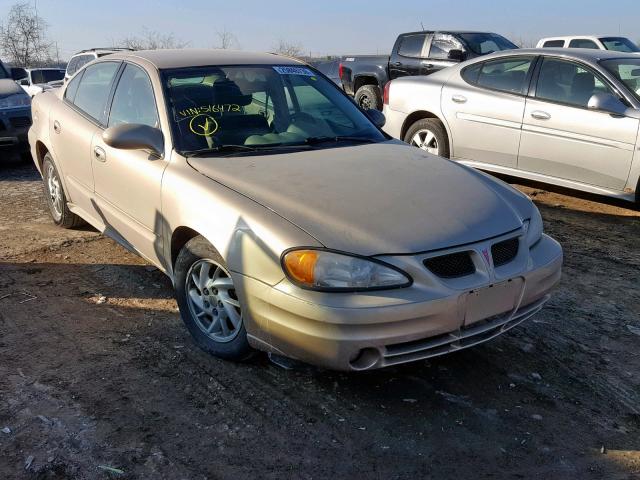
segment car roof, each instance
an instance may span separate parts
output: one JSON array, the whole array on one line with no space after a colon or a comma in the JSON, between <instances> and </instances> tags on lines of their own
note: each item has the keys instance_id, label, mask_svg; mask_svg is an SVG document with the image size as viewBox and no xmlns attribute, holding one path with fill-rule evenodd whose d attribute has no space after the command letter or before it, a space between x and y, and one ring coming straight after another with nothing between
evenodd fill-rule
<instances>
[{"instance_id":1,"label":"car roof","mask_svg":"<svg viewBox=\"0 0 640 480\"><path fill-rule=\"evenodd\" d=\"M583 39L590 39L613 38L626 38L621 35L570 35L566 36L558 36L541 38L539 42L553 40L560 40Z\"/></svg>"},{"instance_id":2,"label":"car roof","mask_svg":"<svg viewBox=\"0 0 640 480\"><path fill-rule=\"evenodd\" d=\"M142 50L130 52L119 52L109 55L109 60L118 59L142 59L152 64L158 69L166 69L218 65L272 65L276 64L285 65L304 65L302 61L286 56L269 53L258 53L218 49L163 49L161 50Z\"/></svg>"},{"instance_id":3,"label":"car roof","mask_svg":"<svg viewBox=\"0 0 640 480\"><path fill-rule=\"evenodd\" d=\"M433 29L429 30L424 30L404 33L403 32L400 36L420 34L431 34L435 33L452 34L496 34L495 32L487 31L460 30Z\"/></svg>"},{"instance_id":4,"label":"car roof","mask_svg":"<svg viewBox=\"0 0 640 480\"><path fill-rule=\"evenodd\" d=\"M480 58L484 59L501 57L503 56L532 54L537 55L558 56L583 60L589 62L596 62L600 60L626 58L639 59L638 53L628 53L613 51L595 49L563 48L528 48L530 49L507 50L493 53L489 55Z\"/></svg>"}]
</instances>

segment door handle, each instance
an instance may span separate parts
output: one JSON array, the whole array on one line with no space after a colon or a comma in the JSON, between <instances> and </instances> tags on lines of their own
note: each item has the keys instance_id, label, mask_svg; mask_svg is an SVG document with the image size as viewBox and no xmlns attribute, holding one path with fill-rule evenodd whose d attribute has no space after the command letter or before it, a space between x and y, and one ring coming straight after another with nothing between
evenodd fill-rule
<instances>
[{"instance_id":1,"label":"door handle","mask_svg":"<svg viewBox=\"0 0 640 480\"><path fill-rule=\"evenodd\" d=\"M452 101L456 103L462 104L467 102L467 98L461 95L453 95L452 97Z\"/></svg>"},{"instance_id":2,"label":"door handle","mask_svg":"<svg viewBox=\"0 0 640 480\"><path fill-rule=\"evenodd\" d=\"M397 67L402 66L402 62L394 62L393 65Z\"/></svg>"},{"instance_id":3,"label":"door handle","mask_svg":"<svg viewBox=\"0 0 640 480\"><path fill-rule=\"evenodd\" d=\"M535 111L531 112L531 117L532 117L539 120L547 120L551 119L551 115L549 113L542 111Z\"/></svg>"},{"instance_id":4,"label":"door handle","mask_svg":"<svg viewBox=\"0 0 640 480\"><path fill-rule=\"evenodd\" d=\"M94 149L94 156L96 160L103 163L106 162L106 154L104 150L100 147L96 146Z\"/></svg>"},{"instance_id":5,"label":"door handle","mask_svg":"<svg viewBox=\"0 0 640 480\"><path fill-rule=\"evenodd\" d=\"M55 133L58 134L61 132L61 126L60 124L56 119L53 124L53 128Z\"/></svg>"}]
</instances>

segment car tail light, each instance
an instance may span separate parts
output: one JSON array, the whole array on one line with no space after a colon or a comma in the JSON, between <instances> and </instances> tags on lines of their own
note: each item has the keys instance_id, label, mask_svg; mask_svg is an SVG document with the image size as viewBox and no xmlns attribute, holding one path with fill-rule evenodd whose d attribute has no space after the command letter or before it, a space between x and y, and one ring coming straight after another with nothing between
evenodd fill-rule
<instances>
[{"instance_id":1,"label":"car tail light","mask_svg":"<svg viewBox=\"0 0 640 480\"><path fill-rule=\"evenodd\" d=\"M338 69L338 73L339 77L341 80L343 79L344 67L342 63L340 63Z\"/></svg>"},{"instance_id":2,"label":"car tail light","mask_svg":"<svg viewBox=\"0 0 640 480\"><path fill-rule=\"evenodd\" d=\"M384 87L383 101L384 105L389 105L390 92L391 82L387 82Z\"/></svg>"}]
</instances>

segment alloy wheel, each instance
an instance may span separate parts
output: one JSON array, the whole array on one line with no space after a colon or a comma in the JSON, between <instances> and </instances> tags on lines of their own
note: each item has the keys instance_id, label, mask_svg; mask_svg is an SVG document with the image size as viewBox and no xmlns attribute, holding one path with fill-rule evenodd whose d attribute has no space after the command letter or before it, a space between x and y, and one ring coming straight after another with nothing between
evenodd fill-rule
<instances>
[{"instance_id":1,"label":"alloy wheel","mask_svg":"<svg viewBox=\"0 0 640 480\"><path fill-rule=\"evenodd\" d=\"M422 129L415 133L411 140L410 144L428 152L435 155L439 155L439 145L436 137L434 133L426 129Z\"/></svg>"},{"instance_id":2,"label":"alloy wheel","mask_svg":"<svg viewBox=\"0 0 640 480\"><path fill-rule=\"evenodd\" d=\"M50 162L47 169L47 188L53 215L56 221L61 220L63 213L63 196L59 178L58 177L54 166Z\"/></svg>"},{"instance_id":3,"label":"alloy wheel","mask_svg":"<svg viewBox=\"0 0 640 480\"><path fill-rule=\"evenodd\" d=\"M242 325L242 315L240 305L232 279L228 271L216 262L209 259L202 259L192 265L187 275L185 288L189 310L198 326L208 337L217 342L224 343L232 341L238 334Z\"/></svg>"}]
</instances>

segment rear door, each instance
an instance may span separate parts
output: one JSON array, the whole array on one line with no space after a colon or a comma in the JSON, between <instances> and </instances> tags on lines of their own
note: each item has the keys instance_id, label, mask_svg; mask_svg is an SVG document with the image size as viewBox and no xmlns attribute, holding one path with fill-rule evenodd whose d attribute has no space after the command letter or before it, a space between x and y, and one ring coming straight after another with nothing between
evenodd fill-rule
<instances>
[{"instance_id":1,"label":"rear door","mask_svg":"<svg viewBox=\"0 0 640 480\"><path fill-rule=\"evenodd\" d=\"M162 256L162 226L160 208L161 182L163 173L168 163L165 158L160 158L143 150L125 150L113 148L105 144L101 134L94 136L91 149L95 181L95 196L100 212L113 233L130 244L143 256L155 263L159 263ZM159 129L159 120L154 91L148 75L141 67L126 63L115 89L107 122L107 127L112 127L123 123L147 125Z\"/></svg>"},{"instance_id":2,"label":"rear door","mask_svg":"<svg viewBox=\"0 0 640 480\"><path fill-rule=\"evenodd\" d=\"M417 33L407 34L400 37L390 59L389 68L390 79L406 76L424 75L424 65L426 58L428 42L430 35L424 31Z\"/></svg>"},{"instance_id":3,"label":"rear door","mask_svg":"<svg viewBox=\"0 0 640 480\"><path fill-rule=\"evenodd\" d=\"M587 105L591 96L598 92L616 93L604 78L583 64L553 57L546 57L541 65L537 80L534 96L527 100L518 164L519 169L549 176L622 191L627 181L634 153L639 120L588 109Z\"/></svg>"},{"instance_id":4,"label":"rear door","mask_svg":"<svg viewBox=\"0 0 640 480\"><path fill-rule=\"evenodd\" d=\"M93 200L94 181L90 151L93 137L101 133L105 118L105 112L113 81L120 66L120 62L105 62L87 67L68 84L64 94L64 100L50 113L50 137L52 141L54 157L64 179L69 200L91 215L95 215Z\"/></svg>"},{"instance_id":5,"label":"rear door","mask_svg":"<svg viewBox=\"0 0 640 480\"><path fill-rule=\"evenodd\" d=\"M487 61L475 63L463 69L444 86L442 93L441 106L452 133L453 141L452 158L461 159L516 168L522 121L525 105L525 93L528 88L534 64L536 60L536 56L509 56Z\"/></svg>"}]
</instances>

